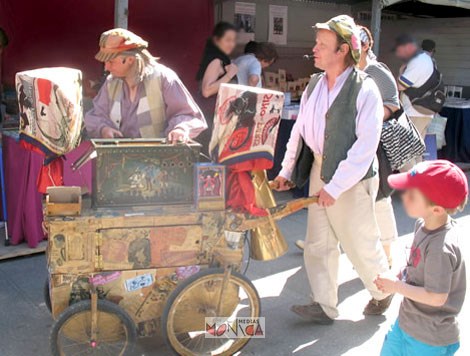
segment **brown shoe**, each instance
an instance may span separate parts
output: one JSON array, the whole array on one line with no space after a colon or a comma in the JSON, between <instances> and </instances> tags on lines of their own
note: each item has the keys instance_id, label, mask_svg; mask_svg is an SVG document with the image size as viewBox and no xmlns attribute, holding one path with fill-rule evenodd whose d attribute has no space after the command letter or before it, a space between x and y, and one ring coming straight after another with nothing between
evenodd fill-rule
<instances>
[{"instance_id":1,"label":"brown shoe","mask_svg":"<svg viewBox=\"0 0 470 356\"><path fill-rule=\"evenodd\" d=\"M332 319L326 314L318 303L313 303L306 305L293 305L290 310L304 319L321 325L329 325L333 323L335 319Z\"/></svg>"},{"instance_id":2,"label":"brown shoe","mask_svg":"<svg viewBox=\"0 0 470 356\"><path fill-rule=\"evenodd\" d=\"M389 296L382 300L376 300L375 298L371 299L367 305L366 306L363 312L364 315L382 315L389 307L393 298L394 294L389 295Z\"/></svg>"}]
</instances>

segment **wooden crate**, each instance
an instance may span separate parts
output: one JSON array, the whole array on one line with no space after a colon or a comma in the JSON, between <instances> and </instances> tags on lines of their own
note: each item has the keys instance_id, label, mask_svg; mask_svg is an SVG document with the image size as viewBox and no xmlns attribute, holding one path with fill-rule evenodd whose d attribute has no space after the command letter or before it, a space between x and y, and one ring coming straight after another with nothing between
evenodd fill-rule
<instances>
[{"instance_id":1,"label":"wooden crate","mask_svg":"<svg viewBox=\"0 0 470 356\"><path fill-rule=\"evenodd\" d=\"M46 216L73 216L80 215L81 211L82 203L81 188L74 186L70 187L62 186L55 187L47 187L46 206Z\"/></svg>"}]
</instances>

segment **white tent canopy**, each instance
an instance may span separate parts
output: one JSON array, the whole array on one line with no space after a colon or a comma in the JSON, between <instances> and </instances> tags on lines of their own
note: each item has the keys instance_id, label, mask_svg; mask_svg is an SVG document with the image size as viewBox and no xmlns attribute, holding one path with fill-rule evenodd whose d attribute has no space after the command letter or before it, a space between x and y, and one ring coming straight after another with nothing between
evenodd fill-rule
<instances>
[{"instance_id":1,"label":"white tent canopy","mask_svg":"<svg viewBox=\"0 0 470 356\"><path fill-rule=\"evenodd\" d=\"M429 4L434 5L457 7L463 8L470 9L470 0L418 0L418 1ZM382 0L383 7L386 7L402 1L403 0Z\"/></svg>"}]
</instances>

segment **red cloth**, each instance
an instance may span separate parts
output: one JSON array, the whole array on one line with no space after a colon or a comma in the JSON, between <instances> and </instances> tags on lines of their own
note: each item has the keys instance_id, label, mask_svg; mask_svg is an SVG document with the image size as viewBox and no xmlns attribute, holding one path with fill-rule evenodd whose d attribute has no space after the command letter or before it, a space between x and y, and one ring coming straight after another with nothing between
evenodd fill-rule
<instances>
[{"instance_id":1,"label":"red cloth","mask_svg":"<svg viewBox=\"0 0 470 356\"><path fill-rule=\"evenodd\" d=\"M42 229L43 214L42 207L42 195L37 191L36 180L43 165L43 157L37 153L25 149L13 138L4 135L2 139L3 145L3 154L5 170L5 178L8 218L8 228L11 244L15 245L20 243L26 241L29 247L34 248L44 239L44 233Z\"/></svg>"},{"instance_id":2,"label":"red cloth","mask_svg":"<svg viewBox=\"0 0 470 356\"><path fill-rule=\"evenodd\" d=\"M255 193L253 184L251 180L251 176L249 171L241 171L229 170L227 178L227 191L228 193L227 206L236 210L250 213L251 215L260 216L266 216L267 214L266 210L257 207L255 203Z\"/></svg>"},{"instance_id":3,"label":"red cloth","mask_svg":"<svg viewBox=\"0 0 470 356\"><path fill-rule=\"evenodd\" d=\"M43 164L38 174L36 182L38 193L46 194L47 187L52 186L60 186L64 185L63 180L63 158L58 158L53 161L47 165ZM45 158L43 152L37 147L23 140L20 140L20 145L26 150L32 151L36 153L42 157L43 163Z\"/></svg>"},{"instance_id":4,"label":"red cloth","mask_svg":"<svg viewBox=\"0 0 470 356\"><path fill-rule=\"evenodd\" d=\"M47 165L43 165L39 173L37 180L37 186L39 193L46 194L48 187L53 186L64 186L63 177L63 158L58 158Z\"/></svg>"}]
</instances>

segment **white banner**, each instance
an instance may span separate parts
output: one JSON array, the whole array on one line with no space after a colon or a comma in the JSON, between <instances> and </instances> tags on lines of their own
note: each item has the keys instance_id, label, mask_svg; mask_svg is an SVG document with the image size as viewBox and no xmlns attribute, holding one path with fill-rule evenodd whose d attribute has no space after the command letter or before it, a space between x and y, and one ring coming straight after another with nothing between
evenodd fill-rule
<instances>
[{"instance_id":1,"label":"white banner","mask_svg":"<svg viewBox=\"0 0 470 356\"><path fill-rule=\"evenodd\" d=\"M269 5L269 37L268 41L280 45L287 45L288 15L288 6Z\"/></svg>"},{"instance_id":2,"label":"white banner","mask_svg":"<svg viewBox=\"0 0 470 356\"><path fill-rule=\"evenodd\" d=\"M234 23L237 27L239 32L238 35L238 43L246 43L255 39L256 17L256 4L253 3L237 2L235 4L235 8Z\"/></svg>"}]
</instances>

